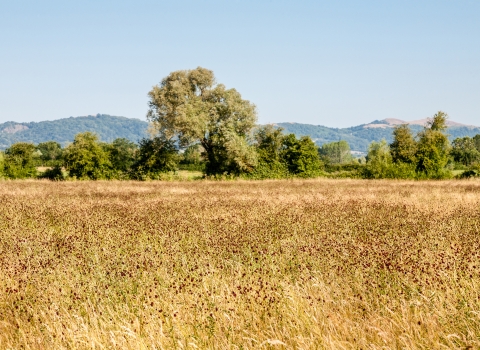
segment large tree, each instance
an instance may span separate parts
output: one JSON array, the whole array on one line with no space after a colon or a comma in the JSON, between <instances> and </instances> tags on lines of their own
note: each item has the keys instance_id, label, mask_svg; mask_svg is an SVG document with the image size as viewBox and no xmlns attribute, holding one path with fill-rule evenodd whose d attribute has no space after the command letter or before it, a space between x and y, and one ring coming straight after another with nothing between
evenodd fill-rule
<instances>
[{"instance_id":1,"label":"large tree","mask_svg":"<svg viewBox=\"0 0 480 350\"><path fill-rule=\"evenodd\" d=\"M253 148L249 144L247 138L257 119L256 109L254 105L241 97L240 93L233 89L227 89L224 85L216 83L213 71L199 67L193 70L182 70L173 72L165 78L149 92L150 101L147 117L153 126L153 130L166 139L177 139L180 147L187 147L192 144L200 143L205 151L206 165L206 174L231 173L238 173L252 170L256 163L256 155Z\"/></svg>"}]
</instances>

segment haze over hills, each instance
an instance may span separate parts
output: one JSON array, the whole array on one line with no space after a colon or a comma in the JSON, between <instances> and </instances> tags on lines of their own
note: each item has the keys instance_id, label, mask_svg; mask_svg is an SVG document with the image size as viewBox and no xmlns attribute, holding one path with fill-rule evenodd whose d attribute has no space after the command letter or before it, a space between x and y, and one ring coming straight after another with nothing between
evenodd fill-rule
<instances>
[{"instance_id":1,"label":"haze over hills","mask_svg":"<svg viewBox=\"0 0 480 350\"><path fill-rule=\"evenodd\" d=\"M56 141L64 146L73 140L76 133L90 131L97 133L102 141L111 142L116 138L123 137L136 142L147 136L148 123L139 119L113 116L102 114L60 119L52 121L32 122L26 123L8 122L0 124L0 149L4 149L16 142L31 142L36 144L50 140ZM383 137L390 143L392 139L392 128L396 125L408 123L415 134L422 129L427 119L408 122L397 119L388 118L381 120L376 120L370 123L346 128L331 128L326 126L294 123L280 123L274 124L285 129L285 133L293 133L299 136L309 135L318 145L334 141L345 140L350 144L352 151L366 152L371 141L380 141ZM466 136L473 136L480 133L480 127L466 125L452 121L448 121L449 127L447 131L450 135L450 139Z\"/></svg>"},{"instance_id":2,"label":"haze over hills","mask_svg":"<svg viewBox=\"0 0 480 350\"><path fill-rule=\"evenodd\" d=\"M293 133L298 136L307 135L311 137L318 145L325 143L342 140L345 140L350 144L351 150L364 153L368 150L368 145L373 141L379 141L384 138L388 143L392 142L392 130L394 126L408 123L414 134L422 130L428 119L417 120L409 122L397 119L389 118L381 120L376 120L370 123L346 128L333 128L317 125L294 123L278 123L274 125L284 128L285 133ZM472 137L480 133L480 127L467 125L448 120L447 123L448 127L447 131L450 140L460 137L468 136Z\"/></svg>"},{"instance_id":3,"label":"haze over hills","mask_svg":"<svg viewBox=\"0 0 480 350\"><path fill-rule=\"evenodd\" d=\"M16 142L31 142L36 144L50 140L57 141L63 146L73 141L75 135L80 132L91 131L97 133L102 141L111 142L116 138L123 137L133 141L137 142L142 138L147 136L146 132L148 123L139 119L113 116L102 114L67 118L49 121L21 123L13 122L8 122L0 124L0 149L4 149Z\"/></svg>"}]
</instances>

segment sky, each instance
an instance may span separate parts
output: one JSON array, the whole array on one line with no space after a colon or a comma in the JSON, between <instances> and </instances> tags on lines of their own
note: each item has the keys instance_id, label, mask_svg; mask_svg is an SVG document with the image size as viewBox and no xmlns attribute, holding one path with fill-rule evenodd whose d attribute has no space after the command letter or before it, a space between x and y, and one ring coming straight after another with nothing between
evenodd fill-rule
<instances>
[{"instance_id":1,"label":"sky","mask_svg":"<svg viewBox=\"0 0 480 350\"><path fill-rule=\"evenodd\" d=\"M339 127L347 127L386 118L413 120L429 117L441 110L447 112L453 121L480 126L480 0L382 0L346 1L222 0L131 1L89 0L75 1L1 0L0 5L0 122L10 121L23 122L49 120L100 113L144 119L148 108L148 91L172 71L202 67L213 70L218 82L235 89L258 107L259 123L292 122Z\"/></svg>"}]
</instances>

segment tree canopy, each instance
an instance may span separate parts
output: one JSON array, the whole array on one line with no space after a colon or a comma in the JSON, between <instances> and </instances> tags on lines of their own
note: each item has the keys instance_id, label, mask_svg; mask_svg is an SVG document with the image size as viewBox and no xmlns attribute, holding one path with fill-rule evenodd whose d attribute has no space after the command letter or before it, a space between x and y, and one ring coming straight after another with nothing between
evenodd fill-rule
<instances>
[{"instance_id":1,"label":"tree canopy","mask_svg":"<svg viewBox=\"0 0 480 350\"><path fill-rule=\"evenodd\" d=\"M31 143L19 142L9 147L5 152L4 167L4 172L6 177L13 178L25 178L32 177L36 176L37 172L35 162L35 158L39 156L35 153L36 149L35 145Z\"/></svg>"},{"instance_id":2,"label":"tree canopy","mask_svg":"<svg viewBox=\"0 0 480 350\"><path fill-rule=\"evenodd\" d=\"M91 179L103 179L108 178L111 170L111 163L107 152L98 141L98 136L90 132L84 132L76 135L73 143L66 147L64 154L65 166L71 176L80 179L88 178Z\"/></svg>"},{"instance_id":3,"label":"tree canopy","mask_svg":"<svg viewBox=\"0 0 480 350\"><path fill-rule=\"evenodd\" d=\"M319 149L319 152L322 158L329 163L334 164L340 164L349 162L353 159L350 150L350 146L346 140L340 140L340 141L323 144Z\"/></svg>"},{"instance_id":4,"label":"tree canopy","mask_svg":"<svg viewBox=\"0 0 480 350\"><path fill-rule=\"evenodd\" d=\"M176 139L181 147L186 147L195 143L200 143L205 151L206 167L207 174L230 173L238 173L252 170L256 164L256 155L247 138L257 119L256 106L244 99L235 89L227 89L224 85L216 83L213 72L207 69L199 67L193 70L182 70L173 72L165 78L149 92L150 101L147 117L156 132L166 139Z\"/></svg>"},{"instance_id":5,"label":"tree canopy","mask_svg":"<svg viewBox=\"0 0 480 350\"><path fill-rule=\"evenodd\" d=\"M467 166L475 162L480 161L480 151L476 147L475 140L469 137L464 137L462 138L458 138L453 141L452 146L451 154L456 162L460 163Z\"/></svg>"},{"instance_id":6,"label":"tree canopy","mask_svg":"<svg viewBox=\"0 0 480 350\"><path fill-rule=\"evenodd\" d=\"M418 134L419 140L417 146L417 151L416 155L417 159L417 170L422 172L431 177L443 177L444 169L448 161L450 148L450 143L447 136L444 132L447 128L446 124L447 114L439 110L427 124L422 132Z\"/></svg>"},{"instance_id":7,"label":"tree canopy","mask_svg":"<svg viewBox=\"0 0 480 350\"><path fill-rule=\"evenodd\" d=\"M414 138L413 134L411 130L406 123L398 126L394 127L393 134L394 141L390 144L390 149L392 156L392 160L396 163L400 163L415 164L416 160L417 144Z\"/></svg>"}]
</instances>

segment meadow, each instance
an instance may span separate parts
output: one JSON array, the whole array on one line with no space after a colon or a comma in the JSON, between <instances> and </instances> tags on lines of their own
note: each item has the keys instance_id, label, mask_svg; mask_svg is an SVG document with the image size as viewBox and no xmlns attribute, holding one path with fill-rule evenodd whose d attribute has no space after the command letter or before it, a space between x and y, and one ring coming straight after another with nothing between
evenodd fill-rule
<instances>
[{"instance_id":1,"label":"meadow","mask_svg":"<svg viewBox=\"0 0 480 350\"><path fill-rule=\"evenodd\" d=\"M0 349L383 349L480 349L480 181L435 181L337 180L319 179L266 181L92 182L4 181L0 183Z\"/></svg>"}]
</instances>

